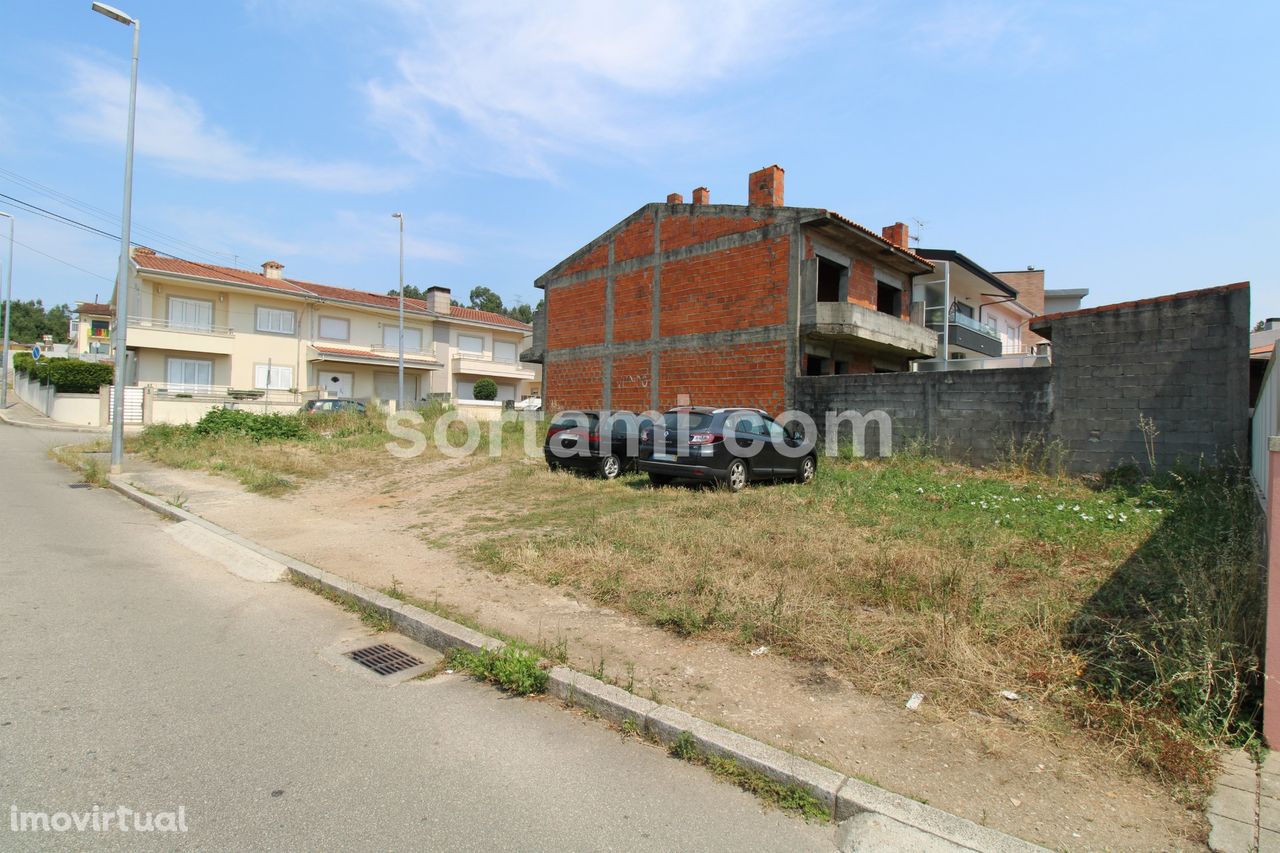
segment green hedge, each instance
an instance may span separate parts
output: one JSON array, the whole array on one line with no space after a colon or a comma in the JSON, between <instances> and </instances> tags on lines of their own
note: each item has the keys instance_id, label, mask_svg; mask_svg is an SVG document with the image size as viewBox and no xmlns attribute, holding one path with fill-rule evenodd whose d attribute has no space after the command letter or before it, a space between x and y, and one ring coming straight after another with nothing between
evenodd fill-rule
<instances>
[{"instance_id":1,"label":"green hedge","mask_svg":"<svg viewBox=\"0 0 1280 853\"><path fill-rule=\"evenodd\" d=\"M497 395L498 389L496 382L489 378L482 378L475 382L473 388L473 395L476 400L491 401L495 399Z\"/></svg>"},{"instance_id":2,"label":"green hedge","mask_svg":"<svg viewBox=\"0 0 1280 853\"><path fill-rule=\"evenodd\" d=\"M113 365L62 358L41 359L38 363L27 353L15 353L13 361L15 372L32 378L44 385L54 385L59 393L96 393L101 386L111 384L114 376Z\"/></svg>"},{"instance_id":3,"label":"green hedge","mask_svg":"<svg viewBox=\"0 0 1280 853\"><path fill-rule=\"evenodd\" d=\"M48 363L48 379L46 384L53 384L59 393L97 393L101 386L112 384L114 376L114 370L111 364L83 361L72 359L51 359Z\"/></svg>"}]
</instances>

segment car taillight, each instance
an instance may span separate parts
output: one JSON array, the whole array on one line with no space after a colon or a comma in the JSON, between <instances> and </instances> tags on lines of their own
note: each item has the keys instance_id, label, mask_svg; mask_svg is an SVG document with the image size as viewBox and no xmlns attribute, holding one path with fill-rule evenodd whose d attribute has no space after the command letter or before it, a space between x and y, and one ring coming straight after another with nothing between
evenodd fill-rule
<instances>
[{"instance_id":1,"label":"car taillight","mask_svg":"<svg viewBox=\"0 0 1280 853\"><path fill-rule=\"evenodd\" d=\"M549 427L547 433L548 438L552 437L560 432L564 431L565 427L553 425L554 426Z\"/></svg>"},{"instance_id":2,"label":"car taillight","mask_svg":"<svg viewBox=\"0 0 1280 853\"><path fill-rule=\"evenodd\" d=\"M723 440L722 435L706 432L699 432L689 434L689 442L690 446L703 446L713 444Z\"/></svg>"},{"instance_id":3,"label":"car taillight","mask_svg":"<svg viewBox=\"0 0 1280 853\"><path fill-rule=\"evenodd\" d=\"M598 446L600 441L599 434L597 433L590 433L587 437L589 446Z\"/></svg>"}]
</instances>

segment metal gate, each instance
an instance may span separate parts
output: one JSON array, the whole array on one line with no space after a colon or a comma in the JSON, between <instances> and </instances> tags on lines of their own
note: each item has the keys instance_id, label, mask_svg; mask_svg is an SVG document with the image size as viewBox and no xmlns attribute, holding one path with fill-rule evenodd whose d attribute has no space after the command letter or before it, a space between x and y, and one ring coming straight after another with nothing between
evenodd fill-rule
<instances>
[{"instance_id":1,"label":"metal gate","mask_svg":"<svg viewBox=\"0 0 1280 853\"><path fill-rule=\"evenodd\" d=\"M143 414L144 389L139 387L125 387L123 400L124 416L123 420L125 424L143 424ZM108 422L111 422L114 416L115 388L111 387L108 411Z\"/></svg>"}]
</instances>

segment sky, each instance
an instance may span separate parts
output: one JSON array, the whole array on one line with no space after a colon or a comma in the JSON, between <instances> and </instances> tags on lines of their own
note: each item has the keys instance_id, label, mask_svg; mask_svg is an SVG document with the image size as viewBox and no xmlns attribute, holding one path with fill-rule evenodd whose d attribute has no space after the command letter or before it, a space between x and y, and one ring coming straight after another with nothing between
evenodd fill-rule
<instances>
[{"instance_id":1,"label":"sky","mask_svg":"<svg viewBox=\"0 0 1280 853\"><path fill-rule=\"evenodd\" d=\"M642 205L706 184L715 203L745 204L748 173L773 162L785 168L787 204L833 209L873 229L904 220L924 247L957 249L990 270L1045 268L1047 288L1089 288L1088 306L1250 280L1253 319L1280 316L1280 277L1267 258L1280 233L1280 115L1274 90L1280 69L1272 35L1280 26L1280 5L1272 2L828 2L541 0L537 3L287 0L117 1L142 24L132 238L164 253L249 269L279 259L289 277L378 291L393 289L398 281L398 210L406 216L406 281L419 286L445 285L463 299L476 284L491 287L509 304L538 302L533 279ZM109 298L117 262L130 51L130 28L91 12L89 0L10 0L0 44L0 209L17 215L13 296L51 304ZM14 199L108 232L104 237L34 213Z\"/></svg>"}]
</instances>

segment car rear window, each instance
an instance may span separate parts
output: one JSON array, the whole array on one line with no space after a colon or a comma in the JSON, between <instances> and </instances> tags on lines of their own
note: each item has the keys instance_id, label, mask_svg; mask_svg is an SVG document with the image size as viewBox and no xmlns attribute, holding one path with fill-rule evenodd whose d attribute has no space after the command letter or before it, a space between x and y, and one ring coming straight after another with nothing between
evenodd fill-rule
<instances>
[{"instance_id":1,"label":"car rear window","mask_svg":"<svg viewBox=\"0 0 1280 853\"><path fill-rule=\"evenodd\" d=\"M697 431L707 429L711 424L713 418L711 414L700 412L681 411L679 412L668 412L663 415L663 424L666 429L673 430L679 429L683 424L687 424L687 428L691 431Z\"/></svg>"},{"instance_id":2,"label":"car rear window","mask_svg":"<svg viewBox=\"0 0 1280 853\"><path fill-rule=\"evenodd\" d=\"M555 419L550 426L551 430L573 429L586 427L593 428L597 425L599 418L597 414L577 412L564 414Z\"/></svg>"}]
</instances>

